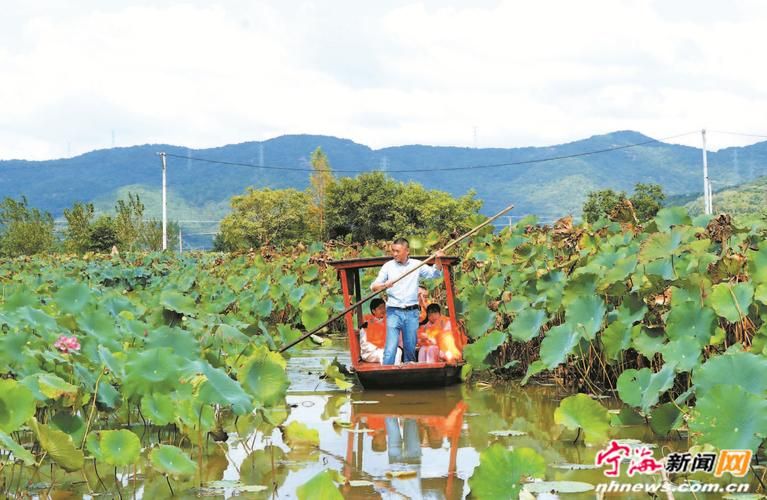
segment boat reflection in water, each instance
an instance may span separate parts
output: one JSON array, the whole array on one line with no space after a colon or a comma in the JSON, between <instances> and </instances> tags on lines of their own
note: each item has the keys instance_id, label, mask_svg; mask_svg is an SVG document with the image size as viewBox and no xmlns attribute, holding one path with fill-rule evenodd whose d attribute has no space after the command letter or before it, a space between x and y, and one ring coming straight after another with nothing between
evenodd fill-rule
<instances>
[{"instance_id":1,"label":"boat reflection in water","mask_svg":"<svg viewBox=\"0 0 767 500\"><path fill-rule=\"evenodd\" d=\"M435 498L463 498L464 482L456 473L460 437L467 405L462 399L460 390L449 389L390 393L379 391L367 391L352 396L351 415L351 429L348 436L344 473L347 481L342 493L348 498L367 498L376 492L384 497Z\"/></svg>"}]
</instances>

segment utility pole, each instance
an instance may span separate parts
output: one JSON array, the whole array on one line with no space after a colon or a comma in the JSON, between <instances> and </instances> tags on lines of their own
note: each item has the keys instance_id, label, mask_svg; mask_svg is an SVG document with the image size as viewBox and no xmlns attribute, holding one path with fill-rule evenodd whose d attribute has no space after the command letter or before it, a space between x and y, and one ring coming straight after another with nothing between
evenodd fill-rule
<instances>
[{"instance_id":1,"label":"utility pole","mask_svg":"<svg viewBox=\"0 0 767 500\"><path fill-rule=\"evenodd\" d=\"M707 158L706 139L706 133L705 129L702 129L702 147L703 169L703 180L704 202L704 213L708 215L712 215L712 210L710 196L711 191L710 188L710 184L708 174Z\"/></svg>"},{"instance_id":2,"label":"utility pole","mask_svg":"<svg viewBox=\"0 0 767 500\"><path fill-rule=\"evenodd\" d=\"M167 207L166 184L166 153L161 151L160 155L162 163L162 248L164 252L167 248Z\"/></svg>"}]
</instances>

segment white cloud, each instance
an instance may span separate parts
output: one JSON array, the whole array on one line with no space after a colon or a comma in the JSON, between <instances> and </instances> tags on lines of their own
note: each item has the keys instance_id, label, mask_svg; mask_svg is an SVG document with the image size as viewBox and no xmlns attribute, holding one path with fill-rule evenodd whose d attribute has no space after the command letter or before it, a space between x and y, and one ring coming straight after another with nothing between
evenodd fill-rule
<instances>
[{"instance_id":1,"label":"white cloud","mask_svg":"<svg viewBox=\"0 0 767 500\"><path fill-rule=\"evenodd\" d=\"M414 143L472 145L475 125L480 146L510 147L559 143L616 130L633 129L658 138L698 128L766 133L767 69L761 63L761 49L767 45L767 33L761 26L767 7L757 0L730 2L665 2L590 0L581 1L387 2L245 2L84 2L76 9L65 1L11 2L0 23L0 158L40 159L64 156L111 145L112 129L119 145L165 142L193 147L205 147L294 133L315 133L342 136L376 147ZM708 141L713 148L757 140L711 133ZM698 146L698 135L678 140Z\"/></svg>"}]
</instances>

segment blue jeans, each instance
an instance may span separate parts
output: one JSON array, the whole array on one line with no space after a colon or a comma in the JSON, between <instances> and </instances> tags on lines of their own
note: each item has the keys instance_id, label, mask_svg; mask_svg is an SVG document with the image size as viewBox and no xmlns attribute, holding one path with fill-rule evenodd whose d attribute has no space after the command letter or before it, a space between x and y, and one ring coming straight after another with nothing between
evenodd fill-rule
<instances>
[{"instance_id":1,"label":"blue jeans","mask_svg":"<svg viewBox=\"0 0 767 500\"><path fill-rule=\"evenodd\" d=\"M390 365L394 364L397 346L399 342L400 332L402 332L403 344L403 362L416 361L416 357L415 350L417 338L418 321L420 312L418 308L406 310L386 306L386 325L387 333L384 351L383 360L383 365Z\"/></svg>"}]
</instances>

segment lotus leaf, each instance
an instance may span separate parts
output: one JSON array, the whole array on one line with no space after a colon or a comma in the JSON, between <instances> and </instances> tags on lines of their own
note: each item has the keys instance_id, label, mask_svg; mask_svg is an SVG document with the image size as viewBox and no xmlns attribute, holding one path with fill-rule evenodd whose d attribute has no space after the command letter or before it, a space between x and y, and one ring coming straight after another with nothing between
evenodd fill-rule
<instances>
[{"instance_id":1,"label":"lotus leaf","mask_svg":"<svg viewBox=\"0 0 767 500\"><path fill-rule=\"evenodd\" d=\"M141 444L139 438L132 432L123 428L122 430L112 430L100 431L89 435L87 445L88 449L98 461L117 467L122 467L134 464L140 459Z\"/></svg>"},{"instance_id":2,"label":"lotus leaf","mask_svg":"<svg viewBox=\"0 0 767 500\"><path fill-rule=\"evenodd\" d=\"M7 433L11 433L17 430L28 420L35 414L35 399L32 392L25 386L12 379L0 379L0 431Z\"/></svg>"},{"instance_id":3,"label":"lotus leaf","mask_svg":"<svg viewBox=\"0 0 767 500\"><path fill-rule=\"evenodd\" d=\"M743 390L760 397L767 397L767 358L750 353L740 352L732 352L711 358L699 369L695 371L693 378L697 396L701 397L714 387L724 383L737 385Z\"/></svg>"},{"instance_id":4,"label":"lotus leaf","mask_svg":"<svg viewBox=\"0 0 767 500\"><path fill-rule=\"evenodd\" d=\"M669 231L673 226L686 225L692 224L690 217L684 207L668 207L660 210L656 215L654 221L660 231Z\"/></svg>"},{"instance_id":5,"label":"lotus leaf","mask_svg":"<svg viewBox=\"0 0 767 500\"><path fill-rule=\"evenodd\" d=\"M21 460L25 465L30 466L36 463L34 456L27 450L17 443L7 434L1 431L0 432L0 449L4 449L11 452L16 460Z\"/></svg>"},{"instance_id":6,"label":"lotus leaf","mask_svg":"<svg viewBox=\"0 0 767 500\"><path fill-rule=\"evenodd\" d=\"M189 316L195 316L197 311L197 307L194 299L191 297L180 292L172 290L163 290L160 296L160 305L164 307L165 309Z\"/></svg>"},{"instance_id":7,"label":"lotus leaf","mask_svg":"<svg viewBox=\"0 0 767 500\"><path fill-rule=\"evenodd\" d=\"M509 327L509 333L514 340L523 342L527 342L538 336L540 329L547 320L546 311L528 308L519 313Z\"/></svg>"},{"instance_id":8,"label":"lotus leaf","mask_svg":"<svg viewBox=\"0 0 767 500\"><path fill-rule=\"evenodd\" d=\"M617 360L621 352L629 348L631 344L631 328L619 320L612 323L605 329L600 337L606 357L611 360Z\"/></svg>"},{"instance_id":9,"label":"lotus leaf","mask_svg":"<svg viewBox=\"0 0 767 500\"><path fill-rule=\"evenodd\" d=\"M292 448L314 447L318 447L320 443L319 432L315 429L310 428L298 421L293 421L284 428L283 435L283 439L288 446Z\"/></svg>"},{"instance_id":10,"label":"lotus leaf","mask_svg":"<svg viewBox=\"0 0 767 500\"><path fill-rule=\"evenodd\" d=\"M468 345L464 349L464 357L467 362L478 369L485 369L489 367L485 360L489 354L496 350L506 339L506 335L502 332L498 331L494 331L489 334L482 337L476 341Z\"/></svg>"},{"instance_id":11,"label":"lotus leaf","mask_svg":"<svg viewBox=\"0 0 767 500\"><path fill-rule=\"evenodd\" d=\"M702 348L708 345L711 337L713 335L716 318L714 311L707 307L701 307L698 303L688 301L672 305L672 306L666 321L666 331L669 339L690 342L694 342L697 347Z\"/></svg>"},{"instance_id":12,"label":"lotus leaf","mask_svg":"<svg viewBox=\"0 0 767 500\"><path fill-rule=\"evenodd\" d=\"M598 402L592 399L588 395L582 394L577 394L563 399L554 414L554 419L557 424L560 424L571 430L583 429L586 442L592 444L602 443L607 440L607 433L610 423L610 417L608 411Z\"/></svg>"},{"instance_id":13,"label":"lotus leaf","mask_svg":"<svg viewBox=\"0 0 767 500\"><path fill-rule=\"evenodd\" d=\"M650 426L655 433L661 436L665 436L672 430L679 428L683 422L683 415L678 406L670 402L659 406L651 411Z\"/></svg>"},{"instance_id":14,"label":"lotus leaf","mask_svg":"<svg viewBox=\"0 0 767 500\"><path fill-rule=\"evenodd\" d=\"M206 379L199 388L199 396L202 401L211 404L219 404L225 406L231 406L234 413L238 415L243 415L253 410L253 404L251 399L236 380L232 380L227 373L220 369L213 368L209 363L203 363L203 373Z\"/></svg>"},{"instance_id":15,"label":"lotus leaf","mask_svg":"<svg viewBox=\"0 0 767 500\"><path fill-rule=\"evenodd\" d=\"M698 367L700 364L701 351L699 346L692 340L678 339L665 344L661 350L664 361L668 364L672 364L677 372L689 372Z\"/></svg>"},{"instance_id":16,"label":"lotus leaf","mask_svg":"<svg viewBox=\"0 0 767 500\"><path fill-rule=\"evenodd\" d=\"M289 384L285 369L285 361L279 354L270 352L265 347L258 347L252 355L242 364L237 373L237 379L245 390L253 397L255 402L267 406L272 406L283 400Z\"/></svg>"},{"instance_id":17,"label":"lotus leaf","mask_svg":"<svg viewBox=\"0 0 767 500\"><path fill-rule=\"evenodd\" d=\"M315 307L303 310L301 316L301 321L304 327L308 331L312 331L327 321L329 317L327 310L321 306L317 306Z\"/></svg>"},{"instance_id":18,"label":"lotus leaf","mask_svg":"<svg viewBox=\"0 0 767 500\"><path fill-rule=\"evenodd\" d=\"M579 335L568 322L554 327L546 333L540 348L540 357L546 368L552 369L565 361L567 356L571 354L576 345L578 345Z\"/></svg>"},{"instance_id":19,"label":"lotus leaf","mask_svg":"<svg viewBox=\"0 0 767 500\"><path fill-rule=\"evenodd\" d=\"M566 310L566 317L567 323L573 326L577 333L590 340L594 339L596 334L601 328L602 323L606 310L605 303L600 297L591 295L579 297L572 301Z\"/></svg>"},{"instance_id":20,"label":"lotus leaf","mask_svg":"<svg viewBox=\"0 0 767 500\"><path fill-rule=\"evenodd\" d=\"M42 424L39 424L36 419L32 418L30 424L41 446L54 461L64 469L70 472L81 469L84 463L84 456L82 450L76 449L71 436L63 432Z\"/></svg>"},{"instance_id":21,"label":"lotus leaf","mask_svg":"<svg viewBox=\"0 0 767 500\"><path fill-rule=\"evenodd\" d=\"M69 282L60 287L58 291L55 295L56 302L61 310L68 313L76 314L83 310L87 304L91 294L90 288L85 283Z\"/></svg>"},{"instance_id":22,"label":"lotus leaf","mask_svg":"<svg viewBox=\"0 0 767 500\"><path fill-rule=\"evenodd\" d=\"M633 369L625 370L619 377L617 383L617 387L621 400L625 403L640 409L647 414L651 407L658 403L660 395L664 393L673 386L674 378L674 366L670 364L665 364L659 372L654 373L648 368L643 368L639 370Z\"/></svg>"},{"instance_id":23,"label":"lotus leaf","mask_svg":"<svg viewBox=\"0 0 767 500\"><path fill-rule=\"evenodd\" d=\"M710 444L720 449L750 449L755 452L767 434L767 400L745 390L738 385L718 384L697 399L692 418L688 423L689 431L699 434L695 442Z\"/></svg>"},{"instance_id":24,"label":"lotus leaf","mask_svg":"<svg viewBox=\"0 0 767 500\"><path fill-rule=\"evenodd\" d=\"M752 283L739 283L732 285L728 283L721 283L713 286L712 292L708 299L709 303L719 316L723 317L732 324L740 321L748 315L748 309L751 304L754 293L754 289Z\"/></svg>"},{"instance_id":25,"label":"lotus leaf","mask_svg":"<svg viewBox=\"0 0 767 500\"><path fill-rule=\"evenodd\" d=\"M296 493L299 500L319 499L336 500L343 500L343 495L339 492L338 488L334 482L329 471L322 471L314 476L308 481L297 488Z\"/></svg>"},{"instance_id":26,"label":"lotus leaf","mask_svg":"<svg viewBox=\"0 0 767 500\"><path fill-rule=\"evenodd\" d=\"M470 336L476 339L482 337L489 330L494 327L496 320L496 314L492 311L483 303L482 304L472 305L466 320L467 331Z\"/></svg>"},{"instance_id":27,"label":"lotus leaf","mask_svg":"<svg viewBox=\"0 0 767 500\"><path fill-rule=\"evenodd\" d=\"M197 471L197 464L182 450L176 446L166 445L160 445L150 451L150 460L153 467L160 472L167 475L178 478L182 478L194 476Z\"/></svg>"},{"instance_id":28,"label":"lotus leaf","mask_svg":"<svg viewBox=\"0 0 767 500\"><path fill-rule=\"evenodd\" d=\"M495 499L499 498L512 499L518 498L522 486L521 481L528 477L543 477L546 471L546 460L532 448L516 448L508 451L502 444L495 444L480 453L480 463L469 480L472 498L483 499Z\"/></svg>"}]
</instances>

